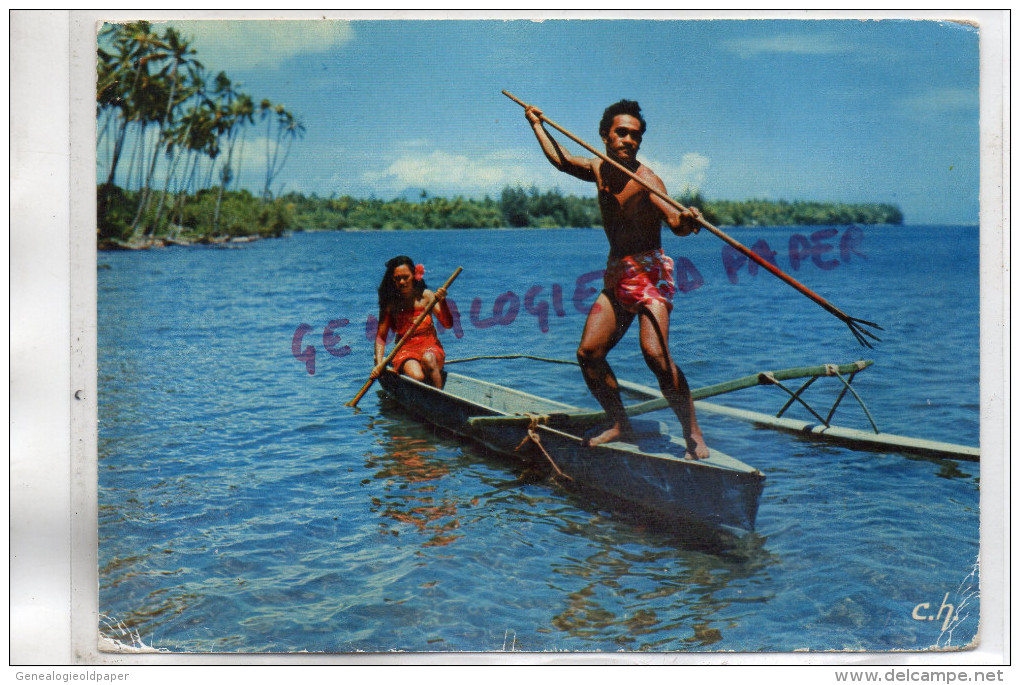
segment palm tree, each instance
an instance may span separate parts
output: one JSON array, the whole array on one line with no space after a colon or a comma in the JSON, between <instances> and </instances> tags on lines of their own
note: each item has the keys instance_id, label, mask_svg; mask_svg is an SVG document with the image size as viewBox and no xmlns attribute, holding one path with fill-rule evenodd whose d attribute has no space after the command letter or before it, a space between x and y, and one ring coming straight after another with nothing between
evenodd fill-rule
<instances>
[{"instance_id":1,"label":"palm tree","mask_svg":"<svg viewBox=\"0 0 1020 685\"><path fill-rule=\"evenodd\" d=\"M202 101L188 113L187 134L183 143L187 150L187 154L192 158L190 171L185 171L183 183L179 189L176 203L177 221L181 224L184 202L189 192L197 191L195 179L199 169L199 165L203 155L209 157L213 166L219 152L218 143L214 131L212 110L203 95Z\"/></svg>"},{"instance_id":2,"label":"palm tree","mask_svg":"<svg viewBox=\"0 0 1020 685\"><path fill-rule=\"evenodd\" d=\"M101 106L113 106L120 110L121 124L116 138L108 176L106 183L110 185L114 183L117 168L126 138L128 127L139 115L138 88L148 74L148 65L153 56L153 47L158 38L152 32L150 22L140 21L116 27L108 32L114 36L115 56L101 51L100 60L108 63L103 73L104 78L97 90L97 100Z\"/></svg>"},{"instance_id":3,"label":"palm tree","mask_svg":"<svg viewBox=\"0 0 1020 685\"><path fill-rule=\"evenodd\" d=\"M133 235L137 233L138 225L150 199L151 183L158 157L158 151L165 146L168 156L173 155L173 140L167 131L172 129L175 109L190 98L192 93L182 86L183 98L178 93L178 87L183 81L180 71L182 66L196 65L201 68L201 64L191 57L196 51L172 28L167 28L158 45L163 52L153 53L161 59L169 59L169 64L163 67L154 83L154 93L158 93L160 89L168 89L165 108L161 115L156 117L159 127L157 138L139 202L138 210L131 229ZM167 182L169 185L169 170ZM169 67L169 74L165 73Z\"/></svg>"},{"instance_id":4,"label":"palm tree","mask_svg":"<svg viewBox=\"0 0 1020 685\"><path fill-rule=\"evenodd\" d=\"M271 149L269 134L267 137L267 161L265 183L262 197L265 202L272 198L271 186L275 178L282 170L288 158L295 138L303 136L305 131L303 123L281 105L277 105L271 109L276 115L275 119L277 128L274 144ZM263 100L262 107L263 117L269 119L268 100ZM281 160L280 156L281 147L285 151ZM286 147L282 144L286 137Z\"/></svg>"},{"instance_id":5,"label":"palm tree","mask_svg":"<svg viewBox=\"0 0 1020 685\"><path fill-rule=\"evenodd\" d=\"M239 145L237 154L238 162L238 170L235 174L233 180L237 185L239 183L240 168L243 168L244 150L245 146L247 129L244 127L248 124L254 124L255 106L253 101L250 95L243 93L238 93L237 97L232 105L232 113L235 117L238 134ZM229 158L233 156L228 153Z\"/></svg>"},{"instance_id":6,"label":"palm tree","mask_svg":"<svg viewBox=\"0 0 1020 685\"><path fill-rule=\"evenodd\" d=\"M245 123L253 123L255 110L253 101L249 95L240 92L224 73L220 72L216 77L213 92L217 95L219 105L216 110L215 130L219 136L225 136L227 141L227 157L220 172L220 184L216 201L212 226L214 235L218 229L223 193L235 176L233 168L233 153L237 138L236 133L241 130Z\"/></svg>"},{"instance_id":7,"label":"palm tree","mask_svg":"<svg viewBox=\"0 0 1020 685\"><path fill-rule=\"evenodd\" d=\"M187 161L193 154L191 139L192 129L196 122L200 122L199 110L204 89L204 78L202 74L202 64L194 60L181 62L187 65L187 78L182 99L182 103L193 99L197 99L198 105L193 105L180 119L179 123L175 126L171 123L166 132L167 144L167 151L172 160L166 175L164 187L153 220L153 232L158 228L166 198L169 192L171 180L176 176L177 168L181 160L181 154L173 154L176 149L185 149L185 170L187 166Z\"/></svg>"},{"instance_id":8,"label":"palm tree","mask_svg":"<svg viewBox=\"0 0 1020 685\"><path fill-rule=\"evenodd\" d=\"M123 74L128 72L132 63L131 55L133 48L129 42L114 40L115 53L109 52L101 47L97 48L97 124L105 116L105 122L100 129L97 139L97 147L116 119L119 111L126 107L122 78ZM100 41L115 35L119 27L107 25L100 32Z\"/></svg>"},{"instance_id":9,"label":"palm tree","mask_svg":"<svg viewBox=\"0 0 1020 685\"><path fill-rule=\"evenodd\" d=\"M97 51L98 56L97 69L97 114L105 111L109 112L105 129L119 116L122 122L114 142L107 185L112 185L123 146L127 124L129 120L127 90L125 85L126 75L135 65L134 61L136 46L123 35L123 27L106 25L100 33L101 38L112 36L115 52L108 52L100 47Z\"/></svg>"},{"instance_id":10,"label":"palm tree","mask_svg":"<svg viewBox=\"0 0 1020 685\"><path fill-rule=\"evenodd\" d=\"M155 74L144 76L137 93L136 115L141 127L138 144L140 152L139 181L138 185L139 195L137 211L131 226L131 237L136 237L138 225L149 199L151 181L159 155L159 150L162 144L166 122L166 113L162 103L166 101L168 91L174 90L174 86L169 83L165 68ZM150 155L148 149L146 133L149 123L157 126Z\"/></svg>"},{"instance_id":11,"label":"palm tree","mask_svg":"<svg viewBox=\"0 0 1020 685\"><path fill-rule=\"evenodd\" d=\"M294 139L304 134L304 125L282 107L263 99L257 107L250 95L241 92L225 73L219 72L208 89L203 68L195 57L195 49L174 29L168 28L159 36L146 21L123 24L107 24L101 29L97 54L97 89L96 93L97 145L106 145L107 178L98 191L99 218L109 235L148 235L160 232L165 210L169 221L175 214L180 224L185 200L191 192L200 192L199 187L212 188L214 175L218 170L219 184L212 220L212 232L218 231L223 197L232 182L237 186L237 167L245 152L246 124L253 124L258 111L267 121L267 131L276 126L276 134L267 136L267 175L263 197L270 198L272 184L287 160ZM130 165L123 186L139 190L131 226L125 225L123 209L111 223L102 222L113 205L123 206L127 196L114 184L129 144L131 148ZM162 194L152 187L163 154L167 161ZM204 173L203 160L208 159L208 176L203 187L195 181ZM151 207L154 193L161 195L153 214ZM171 209L165 209L174 184ZM221 161L220 152L226 149L226 159Z\"/></svg>"}]
</instances>

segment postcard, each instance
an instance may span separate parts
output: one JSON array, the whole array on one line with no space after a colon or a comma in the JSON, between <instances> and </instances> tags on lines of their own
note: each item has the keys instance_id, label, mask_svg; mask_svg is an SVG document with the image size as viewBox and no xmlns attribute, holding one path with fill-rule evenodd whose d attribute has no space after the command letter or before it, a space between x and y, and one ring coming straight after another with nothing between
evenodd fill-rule
<instances>
[{"instance_id":1,"label":"postcard","mask_svg":"<svg viewBox=\"0 0 1020 685\"><path fill-rule=\"evenodd\" d=\"M744 663L809 654L818 663L986 663L1001 592L1002 404L991 399L1004 357L994 330L1003 303L993 293L1002 215L989 191L1002 143L982 146L1002 103L982 97L994 89L999 16L594 14L363 15L73 14L71 46L85 50L71 76L76 126L88 139L71 181L81 230L72 232L72 349L74 491L96 526L72 541L76 577L95 583L94 608L73 613L80 662L116 664L217 654L225 660L300 654L335 659L446 663L481 652L502 663L542 663L554 656Z\"/></svg>"}]
</instances>

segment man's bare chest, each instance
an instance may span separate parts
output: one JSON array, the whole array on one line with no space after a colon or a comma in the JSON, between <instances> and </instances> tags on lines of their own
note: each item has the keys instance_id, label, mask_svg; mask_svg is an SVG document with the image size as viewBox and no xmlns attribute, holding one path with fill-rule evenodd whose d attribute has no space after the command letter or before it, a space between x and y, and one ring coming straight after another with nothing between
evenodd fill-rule
<instances>
[{"instance_id":1,"label":"man's bare chest","mask_svg":"<svg viewBox=\"0 0 1020 685\"><path fill-rule=\"evenodd\" d=\"M600 179L598 186L599 205L602 209L626 215L641 215L654 210L653 206L650 201L649 193L639 184L631 179L624 183L613 184Z\"/></svg>"}]
</instances>

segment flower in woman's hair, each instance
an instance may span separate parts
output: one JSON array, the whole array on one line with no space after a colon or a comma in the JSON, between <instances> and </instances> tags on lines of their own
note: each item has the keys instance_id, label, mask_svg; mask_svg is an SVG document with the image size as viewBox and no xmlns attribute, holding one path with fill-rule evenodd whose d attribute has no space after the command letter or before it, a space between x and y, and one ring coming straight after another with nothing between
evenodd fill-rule
<instances>
[{"instance_id":1,"label":"flower in woman's hair","mask_svg":"<svg viewBox=\"0 0 1020 685\"><path fill-rule=\"evenodd\" d=\"M415 267L414 276L415 280L421 281L424 277L425 273L425 267L421 264L417 264Z\"/></svg>"}]
</instances>

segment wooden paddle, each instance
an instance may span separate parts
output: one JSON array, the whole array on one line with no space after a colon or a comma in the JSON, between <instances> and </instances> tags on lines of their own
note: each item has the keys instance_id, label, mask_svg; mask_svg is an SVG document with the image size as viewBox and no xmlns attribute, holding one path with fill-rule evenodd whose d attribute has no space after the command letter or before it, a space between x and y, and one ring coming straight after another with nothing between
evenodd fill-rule
<instances>
[{"instance_id":1,"label":"wooden paddle","mask_svg":"<svg viewBox=\"0 0 1020 685\"><path fill-rule=\"evenodd\" d=\"M701 225L756 263L787 283L837 317L847 325L860 344L869 348L873 347L864 336L880 341L878 337L862 327L867 326L883 330L878 324L861 319L851 317L769 262L716 227L699 215L696 220ZM623 165L593 147L542 114L541 120L553 127L604 161L614 166L658 197L685 213L690 211L677 201L654 188ZM503 94L526 109L531 107L504 89Z\"/></svg>"},{"instance_id":2,"label":"wooden paddle","mask_svg":"<svg viewBox=\"0 0 1020 685\"><path fill-rule=\"evenodd\" d=\"M435 297L426 307L422 313L417 317L410 327L395 345L391 351L380 364L372 370L382 373L387 365L410 338L419 326L431 312L434 307L438 304L439 300ZM374 382L376 377L370 377L358 393L346 406L355 407ZM462 271L462 267L458 267L442 286L443 289L448 290L450 286Z\"/></svg>"}]
</instances>

